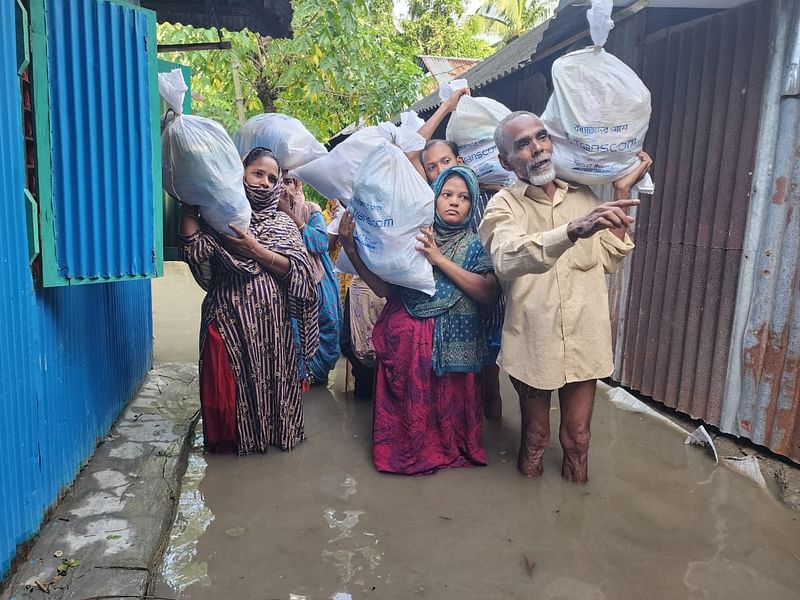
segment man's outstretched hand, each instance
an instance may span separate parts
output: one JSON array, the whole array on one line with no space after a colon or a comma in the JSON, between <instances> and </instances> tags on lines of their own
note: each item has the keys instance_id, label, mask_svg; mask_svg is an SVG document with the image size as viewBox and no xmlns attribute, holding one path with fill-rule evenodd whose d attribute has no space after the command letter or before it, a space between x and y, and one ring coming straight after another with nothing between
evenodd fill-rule
<instances>
[{"instance_id":1,"label":"man's outstretched hand","mask_svg":"<svg viewBox=\"0 0 800 600\"><path fill-rule=\"evenodd\" d=\"M579 239L588 238L596 233L605 229L617 229L626 228L634 223L634 219L625 212L627 208L638 205L640 200L632 199L624 199L605 203L599 205L588 214L579 219L569 223L567 231L570 240L574 242Z\"/></svg>"}]
</instances>

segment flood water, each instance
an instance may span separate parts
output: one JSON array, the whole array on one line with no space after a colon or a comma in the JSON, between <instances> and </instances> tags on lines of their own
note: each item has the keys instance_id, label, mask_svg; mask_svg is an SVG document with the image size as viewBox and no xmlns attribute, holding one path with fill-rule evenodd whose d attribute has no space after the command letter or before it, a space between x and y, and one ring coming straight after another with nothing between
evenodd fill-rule
<instances>
[{"instance_id":1,"label":"flood water","mask_svg":"<svg viewBox=\"0 0 800 600\"><path fill-rule=\"evenodd\" d=\"M715 463L708 450L683 444L684 435L659 420L614 408L600 392L593 422L589 485L577 486L560 481L561 452L555 440L550 443L542 480L525 480L515 472L519 417L512 388L504 382L505 415L501 424L487 424L484 437L490 460L489 467L437 472L434 476L412 478L378 474L370 461L371 405L317 386L306 397L307 441L291 453L274 452L255 457L203 456L198 448L190 461L175 533L156 595L188 599L281 599L382 598L573 600L628 599L787 599L800 597L800 517L749 480ZM553 402L553 428L557 432L557 402ZM344 387L340 373L334 389Z\"/></svg>"},{"instance_id":2,"label":"flood water","mask_svg":"<svg viewBox=\"0 0 800 600\"><path fill-rule=\"evenodd\" d=\"M432 476L412 478L378 474L372 466L370 452L371 404L346 397L341 369L330 389L315 387L305 397L307 440L291 453L274 452L255 457L204 456L198 439L184 479L178 514L155 596L197 600L345 600L350 599L523 600L779 600L800 598L800 513L789 510L753 482L716 463L707 449L684 445L685 434L659 419L617 409L601 391L594 412L589 485L577 486L560 481L561 451L555 438L545 456L545 474L540 480L524 480L515 470L520 416L516 397L507 380L503 381L504 415L502 423L486 425L484 435L490 466L441 472ZM167 276L153 284L157 361L196 360L200 293L183 265L168 263ZM558 403L553 402L553 431L557 433Z\"/></svg>"}]
</instances>

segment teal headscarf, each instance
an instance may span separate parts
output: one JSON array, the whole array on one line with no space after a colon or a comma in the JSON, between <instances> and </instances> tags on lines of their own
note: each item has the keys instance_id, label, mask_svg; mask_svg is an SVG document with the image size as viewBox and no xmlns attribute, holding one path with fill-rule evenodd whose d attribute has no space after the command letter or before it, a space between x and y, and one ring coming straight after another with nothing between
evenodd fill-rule
<instances>
[{"instance_id":1,"label":"teal headscarf","mask_svg":"<svg viewBox=\"0 0 800 600\"><path fill-rule=\"evenodd\" d=\"M459 165L447 169L439 175L432 185L437 200L444 185L451 177L459 176L466 183L471 201L468 213L463 221L458 224L449 224L443 221L436 211L434 217L434 230L438 239L449 242L470 229L479 200L480 189L476 175L469 167Z\"/></svg>"},{"instance_id":2,"label":"teal headscarf","mask_svg":"<svg viewBox=\"0 0 800 600\"><path fill-rule=\"evenodd\" d=\"M432 298L418 291L402 288L402 299L409 314L418 318L435 318L432 365L434 371L438 376L448 372L479 372L485 364L488 355L486 336L486 327L477 303L466 295L438 268L433 268L436 290ZM472 231L471 224L480 191L476 176L470 168L458 165L443 171L432 185L437 199L446 181L454 176L461 177L467 185L471 201L468 213L460 224L446 224L436 212L434 216L434 231L436 243L443 255L467 271L483 274L494 270L478 236Z\"/></svg>"}]
</instances>

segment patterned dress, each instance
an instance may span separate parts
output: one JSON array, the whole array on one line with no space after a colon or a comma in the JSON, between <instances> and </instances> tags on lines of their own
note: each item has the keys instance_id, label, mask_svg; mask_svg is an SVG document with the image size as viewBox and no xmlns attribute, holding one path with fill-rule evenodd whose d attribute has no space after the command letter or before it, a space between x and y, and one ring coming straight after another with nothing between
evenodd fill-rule
<instances>
[{"instance_id":1,"label":"patterned dress","mask_svg":"<svg viewBox=\"0 0 800 600\"><path fill-rule=\"evenodd\" d=\"M487 334L491 326L492 307L482 307L464 293L438 268L434 268L436 291L433 297L403 287L394 294L375 325L373 339L377 357L373 433L373 462L378 471L410 475L430 474L439 469L486 465L486 453L481 444L483 413L480 372L488 360ZM468 217L459 225L446 225L436 214L434 224L437 245L444 256L467 271L480 274L492 273L493 269L478 237L471 229L471 218L477 204L478 185L474 173L465 167L454 167L442 173L433 186L437 196L446 180L455 173L466 181L473 200Z\"/></svg>"},{"instance_id":2,"label":"patterned dress","mask_svg":"<svg viewBox=\"0 0 800 600\"><path fill-rule=\"evenodd\" d=\"M304 439L304 419L301 401L301 384L298 373L290 318L296 317L303 357L310 359L318 348L317 310L317 293L311 264L296 226L288 216L276 210L278 193L248 188L248 194L253 210L250 231L263 246L288 258L291 271L280 279L254 260L237 257L225 248L221 235L203 223L200 230L181 239L183 258L189 265L196 280L207 292L202 308L200 340L201 410L203 418L206 450L212 452L264 453L271 444L287 451Z\"/></svg>"},{"instance_id":3,"label":"patterned dress","mask_svg":"<svg viewBox=\"0 0 800 600\"><path fill-rule=\"evenodd\" d=\"M329 372L334 368L340 355L339 335L342 324L342 309L340 301L338 283L331 258L328 254L328 241L327 228L322 212L318 210L306 210L303 219L306 225L302 230L302 239L315 267L319 307L319 350L307 364L299 359L299 367L301 371L301 378L319 382L327 381ZM307 202L309 206L317 207Z\"/></svg>"}]
</instances>

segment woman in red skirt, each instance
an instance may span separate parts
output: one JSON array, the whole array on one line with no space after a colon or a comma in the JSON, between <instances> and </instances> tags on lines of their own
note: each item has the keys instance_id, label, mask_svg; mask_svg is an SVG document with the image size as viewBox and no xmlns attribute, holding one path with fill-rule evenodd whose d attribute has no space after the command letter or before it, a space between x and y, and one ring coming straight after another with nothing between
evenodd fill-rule
<instances>
[{"instance_id":1,"label":"woman in red skirt","mask_svg":"<svg viewBox=\"0 0 800 600\"><path fill-rule=\"evenodd\" d=\"M499 286L481 242L470 226L479 191L476 177L468 167L458 166L444 171L432 185L437 197L433 229L421 232L419 249L434 267L436 291L433 297L405 288L393 288L370 271L360 258L353 238L354 222L349 213L343 216L339 231L343 247L358 273L376 294L390 299L372 333L377 357L374 401L373 460L378 471L410 475L427 474L442 469L486 464L486 454L481 442L483 415L480 374L488 356L487 342L488 318L499 295Z\"/></svg>"},{"instance_id":2,"label":"woman in red skirt","mask_svg":"<svg viewBox=\"0 0 800 600\"><path fill-rule=\"evenodd\" d=\"M245 158L245 188L252 210L251 224L246 232L236 230L237 236L223 235L211 229L193 207L183 204L181 227L182 254L197 281L207 292L202 308L200 339L200 393L205 449L209 452L264 453L271 444L287 451L304 439L304 422L299 378L291 325L292 317L298 321L303 358L308 361L318 349L317 294L313 269L297 226L284 211L289 199L282 185L282 173L273 152L263 148L254 148Z\"/></svg>"}]
</instances>

